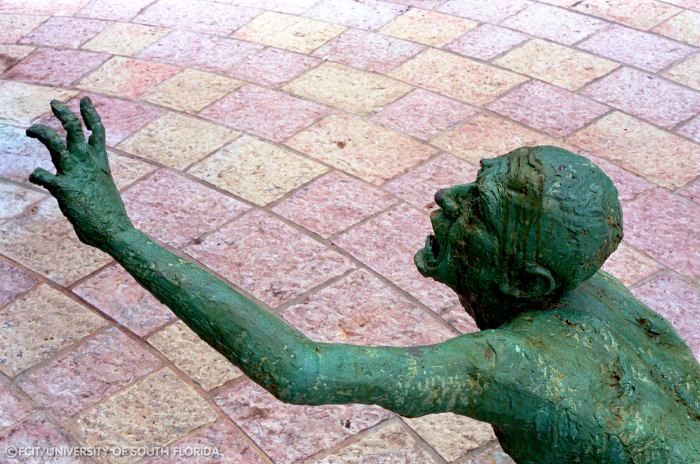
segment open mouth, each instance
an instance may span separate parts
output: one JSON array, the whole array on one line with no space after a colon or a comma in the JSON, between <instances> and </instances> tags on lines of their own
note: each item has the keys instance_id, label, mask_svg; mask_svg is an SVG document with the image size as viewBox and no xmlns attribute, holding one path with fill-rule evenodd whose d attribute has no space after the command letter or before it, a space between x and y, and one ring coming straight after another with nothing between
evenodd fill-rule
<instances>
[{"instance_id":1,"label":"open mouth","mask_svg":"<svg viewBox=\"0 0 700 464\"><path fill-rule=\"evenodd\" d=\"M431 215L431 220L433 227L434 234L430 234L426 238L424 247L419 250L414 257L414 261L419 271L425 276L434 276L447 254L448 250L448 238L449 230L453 222L450 218L446 217L441 210L435 210Z\"/></svg>"},{"instance_id":2,"label":"open mouth","mask_svg":"<svg viewBox=\"0 0 700 464\"><path fill-rule=\"evenodd\" d=\"M438 240L435 235L431 234L427 236L425 245L424 250L426 260L426 264L430 266L434 266L438 264L442 258L441 254L442 248Z\"/></svg>"}]
</instances>

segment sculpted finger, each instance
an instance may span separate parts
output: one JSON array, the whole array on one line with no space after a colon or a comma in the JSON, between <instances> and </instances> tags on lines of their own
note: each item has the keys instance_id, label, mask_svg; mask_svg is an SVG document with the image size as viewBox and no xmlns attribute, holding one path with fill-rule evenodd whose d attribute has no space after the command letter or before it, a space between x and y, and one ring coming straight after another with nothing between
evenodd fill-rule
<instances>
[{"instance_id":1,"label":"sculpted finger","mask_svg":"<svg viewBox=\"0 0 700 464\"><path fill-rule=\"evenodd\" d=\"M53 154L58 154L67 149L62 139L54 129L42 124L36 124L31 126L26 130L26 134L28 137L37 139L46 146L49 151Z\"/></svg>"},{"instance_id":2,"label":"sculpted finger","mask_svg":"<svg viewBox=\"0 0 700 464\"><path fill-rule=\"evenodd\" d=\"M37 168L31 173L29 177L29 181L34 184L41 186L45 188L51 192L55 191L59 185L59 181L58 177L47 171L41 168Z\"/></svg>"},{"instance_id":3,"label":"sculpted finger","mask_svg":"<svg viewBox=\"0 0 700 464\"><path fill-rule=\"evenodd\" d=\"M105 141L105 129L102 123L101 118L96 110L89 97L83 97L80 101L80 107L81 115L86 126L91 132L88 143L95 148L100 148L104 147Z\"/></svg>"},{"instance_id":4,"label":"sculpted finger","mask_svg":"<svg viewBox=\"0 0 700 464\"><path fill-rule=\"evenodd\" d=\"M46 146L50 153L53 163L56 168L57 172L61 173L65 171L66 166L69 161L66 157L68 153L65 145L61 137L51 128L42 124L34 124L26 130L26 134L28 137L37 139Z\"/></svg>"},{"instance_id":5,"label":"sculpted finger","mask_svg":"<svg viewBox=\"0 0 700 464\"><path fill-rule=\"evenodd\" d=\"M84 134L82 128L82 124L73 112L63 103L53 99L50 104L54 114L61 122L67 134L67 145L69 152L76 153L84 152L86 147Z\"/></svg>"}]
</instances>

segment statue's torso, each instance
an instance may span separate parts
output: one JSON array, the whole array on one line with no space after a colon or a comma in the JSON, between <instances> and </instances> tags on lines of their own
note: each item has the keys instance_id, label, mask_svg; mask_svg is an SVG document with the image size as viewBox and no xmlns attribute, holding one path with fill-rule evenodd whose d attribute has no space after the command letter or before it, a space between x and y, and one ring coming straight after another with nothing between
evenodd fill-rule
<instances>
[{"instance_id":1,"label":"statue's torso","mask_svg":"<svg viewBox=\"0 0 700 464\"><path fill-rule=\"evenodd\" d=\"M511 393L492 398L494 404L506 401L512 417L520 417L523 421L501 420L497 411L489 421L493 424L503 447L519 463L651 463L700 463L700 367L687 346L678 336L669 323L633 297L619 282L603 273L598 274L563 298L557 308L523 313L497 330L509 330L521 334L526 346L516 347L500 361L508 365L499 384L513 383Z\"/></svg>"}]
</instances>

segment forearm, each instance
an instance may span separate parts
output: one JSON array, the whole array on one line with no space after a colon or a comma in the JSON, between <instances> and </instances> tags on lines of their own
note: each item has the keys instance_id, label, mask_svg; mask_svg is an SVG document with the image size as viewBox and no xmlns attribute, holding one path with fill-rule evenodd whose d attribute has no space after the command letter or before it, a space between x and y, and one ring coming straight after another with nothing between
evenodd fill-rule
<instances>
[{"instance_id":1,"label":"forearm","mask_svg":"<svg viewBox=\"0 0 700 464\"><path fill-rule=\"evenodd\" d=\"M257 305L208 272L166 250L139 231L132 230L116 236L104 249L112 256L145 288L168 307L206 342L246 373L249 377L279 398L287 402L312 405L353 403L376 404L406 416L418 416L436 412L453 411L468 405L478 378L485 378L483 354L488 345L478 337L459 337L437 345L404 348L390 347L375 347L313 342L280 318Z\"/></svg>"},{"instance_id":2,"label":"forearm","mask_svg":"<svg viewBox=\"0 0 700 464\"><path fill-rule=\"evenodd\" d=\"M208 272L168 251L137 230L132 229L114 236L102 249L113 257L146 289L169 308L207 343L217 350L255 381L280 398L296 402L305 402L306 384L314 382L317 360L310 340L277 316L267 311L248 299Z\"/></svg>"}]
</instances>

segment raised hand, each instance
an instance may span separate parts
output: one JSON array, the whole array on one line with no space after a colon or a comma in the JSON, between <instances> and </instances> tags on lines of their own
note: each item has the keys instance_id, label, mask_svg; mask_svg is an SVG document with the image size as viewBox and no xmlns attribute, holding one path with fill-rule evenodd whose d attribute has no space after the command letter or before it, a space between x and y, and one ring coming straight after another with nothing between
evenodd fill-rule
<instances>
[{"instance_id":1,"label":"raised hand","mask_svg":"<svg viewBox=\"0 0 700 464\"><path fill-rule=\"evenodd\" d=\"M60 208L73 226L79 239L84 243L103 249L111 237L120 232L133 228L111 175L105 145L105 130L100 117L89 98L85 97L80 100L80 110L85 125L91 134L86 143L81 122L65 104L55 100L50 102L53 113L61 122L67 133L65 143L54 130L43 124L33 125L26 130L27 136L37 139L47 147L57 172L55 175L41 168L36 169L29 177L30 181L47 189L57 200Z\"/></svg>"}]
</instances>

